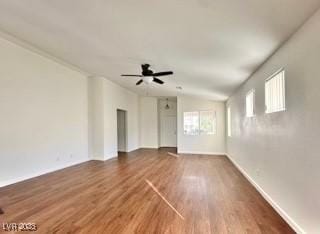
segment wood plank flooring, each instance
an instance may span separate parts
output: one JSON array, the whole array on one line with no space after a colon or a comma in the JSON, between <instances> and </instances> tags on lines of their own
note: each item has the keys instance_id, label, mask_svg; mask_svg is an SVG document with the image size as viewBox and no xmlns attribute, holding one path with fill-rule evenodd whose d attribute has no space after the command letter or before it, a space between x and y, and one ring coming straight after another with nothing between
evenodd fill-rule
<instances>
[{"instance_id":1,"label":"wood plank flooring","mask_svg":"<svg viewBox=\"0 0 320 234\"><path fill-rule=\"evenodd\" d=\"M128 154L121 154L118 159L109 160L105 162L91 161L0 189L0 205L4 212L0 217L0 223L22 222L31 223L36 223L38 227L37 233L143 233L171 233L175 234L194 233L291 233L295 233L239 172L225 156L204 156L192 155L176 157L167 153L168 149L158 150L151 150L141 149Z\"/></svg>"}]
</instances>

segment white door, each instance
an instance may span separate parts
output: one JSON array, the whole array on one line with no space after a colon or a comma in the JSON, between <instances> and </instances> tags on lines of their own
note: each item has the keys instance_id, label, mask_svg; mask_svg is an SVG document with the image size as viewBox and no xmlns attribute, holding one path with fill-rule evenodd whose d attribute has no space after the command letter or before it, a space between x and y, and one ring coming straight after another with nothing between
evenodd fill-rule
<instances>
[{"instance_id":1,"label":"white door","mask_svg":"<svg viewBox=\"0 0 320 234\"><path fill-rule=\"evenodd\" d=\"M177 145L177 117L175 116L164 116L162 117L161 126L161 147L176 147Z\"/></svg>"}]
</instances>

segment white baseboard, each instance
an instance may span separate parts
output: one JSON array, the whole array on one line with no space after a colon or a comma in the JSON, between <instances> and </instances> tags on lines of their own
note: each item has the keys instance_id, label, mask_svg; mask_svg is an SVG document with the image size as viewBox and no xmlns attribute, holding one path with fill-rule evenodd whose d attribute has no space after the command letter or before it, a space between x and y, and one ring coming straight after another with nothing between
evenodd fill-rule
<instances>
[{"instance_id":1,"label":"white baseboard","mask_svg":"<svg viewBox=\"0 0 320 234\"><path fill-rule=\"evenodd\" d=\"M135 147L127 149L127 153L129 153L137 150L141 148L139 147Z\"/></svg>"},{"instance_id":2,"label":"white baseboard","mask_svg":"<svg viewBox=\"0 0 320 234\"><path fill-rule=\"evenodd\" d=\"M104 156L102 160L102 161L106 161L110 159L117 158L118 156L118 152L111 152L113 153L109 153Z\"/></svg>"},{"instance_id":3,"label":"white baseboard","mask_svg":"<svg viewBox=\"0 0 320 234\"><path fill-rule=\"evenodd\" d=\"M136 149L158 149L159 147L159 145L141 145Z\"/></svg>"},{"instance_id":4,"label":"white baseboard","mask_svg":"<svg viewBox=\"0 0 320 234\"><path fill-rule=\"evenodd\" d=\"M90 160L101 161L103 162L108 160L111 159L118 157L118 153L116 150L115 152L113 151L111 152L109 152L104 155L100 156L102 155L96 155L91 157Z\"/></svg>"},{"instance_id":5,"label":"white baseboard","mask_svg":"<svg viewBox=\"0 0 320 234\"><path fill-rule=\"evenodd\" d=\"M99 155L91 156L89 160L100 161L104 162L105 161L112 159L114 159L118 157L118 151L112 151L107 153L105 153L107 154L103 156ZM139 149L141 148L134 148L127 151L121 153L129 153Z\"/></svg>"},{"instance_id":6,"label":"white baseboard","mask_svg":"<svg viewBox=\"0 0 320 234\"><path fill-rule=\"evenodd\" d=\"M155 147L146 146L142 146L138 149L153 149L156 150L160 148L155 146ZM131 152L131 151L130 150L130 152Z\"/></svg>"},{"instance_id":7,"label":"white baseboard","mask_svg":"<svg viewBox=\"0 0 320 234\"><path fill-rule=\"evenodd\" d=\"M300 234L305 234L306 232L289 216L273 199L256 183L253 178L251 178L247 172L237 163L229 156L231 155L225 154L234 165L246 178L257 190L264 198L276 211L294 230L296 232Z\"/></svg>"},{"instance_id":8,"label":"white baseboard","mask_svg":"<svg viewBox=\"0 0 320 234\"><path fill-rule=\"evenodd\" d=\"M189 154L204 155L226 155L226 153L224 152L213 152L197 151L180 151L178 148L178 154Z\"/></svg>"},{"instance_id":9,"label":"white baseboard","mask_svg":"<svg viewBox=\"0 0 320 234\"><path fill-rule=\"evenodd\" d=\"M40 171L23 176L0 182L0 188L3 187L20 182L36 177L49 173L63 169L69 167L85 162L91 160L89 159L83 159L85 160L80 160L63 165L58 166L56 167L50 168Z\"/></svg>"},{"instance_id":10,"label":"white baseboard","mask_svg":"<svg viewBox=\"0 0 320 234\"><path fill-rule=\"evenodd\" d=\"M101 157L92 158L89 160L95 161L99 161L104 162L112 159L116 159L117 157L118 156L114 156L110 157L100 158Z\"/></svg>"}]
</instances>

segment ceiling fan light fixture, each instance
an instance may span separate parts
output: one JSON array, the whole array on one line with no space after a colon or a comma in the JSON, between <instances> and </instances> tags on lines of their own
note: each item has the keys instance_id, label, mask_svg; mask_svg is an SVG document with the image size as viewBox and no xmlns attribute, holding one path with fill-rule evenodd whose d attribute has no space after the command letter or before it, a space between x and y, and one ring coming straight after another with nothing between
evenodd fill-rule
<instances>
[{"instance_id":1,"label":"ceiling fan light fixture","mask_svg":"<svg viewBox=\"0 0 320 234\"><path fill-rule=\"evenodd\" d=\"M149 77L143 77L143 81L148 84L149 84L153 81L153 77L147 76Z\"/></svg>"},{"instance_id":2,"label":"ceiling fan light fixture","mask_svg":"<svg viewBox=\"0 0 320 234\"><path fill-rule=\"evenodd\" d=\"M172 71L154 72L150 69L149 70L150 65L148 64L142 64L141 66L142 70L141 75L139 74L123 74L120 76L131 77L138 77L142 78L137 82L136 81L136 85L140 85L143 82L147 84L152 84L150 83L154 82L161 85L165 82L158 78L159 77L171 75L173 75L173 73Z\"/></svg>"}]
</instances>

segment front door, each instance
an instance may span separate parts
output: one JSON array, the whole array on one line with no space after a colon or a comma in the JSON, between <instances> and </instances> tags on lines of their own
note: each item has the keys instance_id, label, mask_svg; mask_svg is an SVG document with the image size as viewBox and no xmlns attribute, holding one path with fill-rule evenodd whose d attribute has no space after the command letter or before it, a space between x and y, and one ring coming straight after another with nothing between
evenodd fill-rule
<instances>
[{"instance_id":1,"label":"front door","mask_svg":"<svg viewBox=\"0 0 320 234\"><path fill-rule=\"evenodd\" d=\"M163 118L162 116L161 131L161 147L176 147L177 145L177 117L175 116L164 116Z\"/></svg>"}]
</instances>

